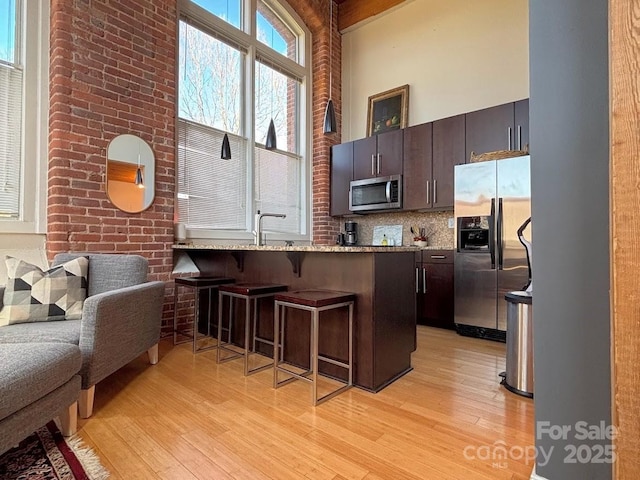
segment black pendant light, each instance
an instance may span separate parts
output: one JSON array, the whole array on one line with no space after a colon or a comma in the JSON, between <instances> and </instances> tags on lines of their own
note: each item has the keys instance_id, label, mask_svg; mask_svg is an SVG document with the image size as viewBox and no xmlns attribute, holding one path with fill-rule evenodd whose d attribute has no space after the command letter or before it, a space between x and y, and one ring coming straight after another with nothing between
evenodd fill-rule
<instances>
[{"instance_id":1,"label":"black pendant light","mask_svg":"<svg viewBox=\"0 0 640 480\"><path fill-rule=\"evenodd\" d=\"M231 152L228 135L226 132L223 138L221 152L221 159L227 160L231 159Z\"/></svg>"},{"instance_id":2,"label":"black pendant light","mask_svg":"<svg viewBox=\"0 0 640 480\"><path fill-rule=\"evenodd\" d=\"M273 119L271 119L268 129L265 145L266 150L273 150L277 148L277 141L275 128Z\"/></svg>"},{"instance_id":3,"label":"black pendant light","mask_svg":"<svg viewBox=\"0 0 640 480\"><path fill-rule=\"evenodd\" d=\"M337 125L336 121L335 112L332 100L331 101L331 97L328 101L325 112L324 123L324 131L323 129L324 134L335 133L337 130L336 125Z\"/></svg>"},{"instance_id":4,"label":"black pendant light","mask_svg":"<svg viewBox=\"0 0 640 480\"><path fill-rule=\"evenodd\" d=\"M140 142L138 145L138 157L137 168L134 182L137 187L138 185L138 188L144 188L144 184L143 179L141 165L141 157Z\"/></svg>"},{"instance_id":5,"label":"black pendant light","mask_svg":"<svg viewBox=\"0 0 640 480\"><path fill-rule=\"evenodd\" d=\"M329 33L330 39L330 52L329 56L330 68L330 78L329 99L325 111L323 134L337 133L337 125L334 106L332 100L332 48L333 26L333 0L329 0L330 6L330 29Z\"/></svg>"},{"instance_id":6,"label":"black pendant light","mask_svg":"<svg viewBox=\"0 0 640 480\"><path fill-rule=\"evenodd\" d=\"M139 165L136 171L135 182L135 184L140 188L144 188L144 184L143 180L142 171Z\"/></svg>"}]
</instances>

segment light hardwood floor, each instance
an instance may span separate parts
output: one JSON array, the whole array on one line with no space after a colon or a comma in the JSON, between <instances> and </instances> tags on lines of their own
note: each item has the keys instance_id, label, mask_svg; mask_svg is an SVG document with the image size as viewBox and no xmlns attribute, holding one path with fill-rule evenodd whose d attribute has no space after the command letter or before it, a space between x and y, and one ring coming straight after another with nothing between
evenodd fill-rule
<instances>
[{"instance_id":1,"label":"light hardwood floor","mask_svg":"<svg viewBox=\"0 0 640 480\"><path fill-rule=\"evenodd\" d=\"M151 367L143 356L96 386L94 417L79 422L79 436L95 450L114 479L367 479L529 479L534 460L522 458L522 452L533 447L534 401L510 393L500 386L498 375L505 367L505 344L462 337L453 332L418 326L418 348L412 359L414 370L376 394L354 388L315 408L310 405L309 385L298 381L273 391L271 369L243 378L241 360L216 365L214 350L194 355L187 344L174 347L167 341L161 341L159 363Z\"/></svg>"}]
</instances>

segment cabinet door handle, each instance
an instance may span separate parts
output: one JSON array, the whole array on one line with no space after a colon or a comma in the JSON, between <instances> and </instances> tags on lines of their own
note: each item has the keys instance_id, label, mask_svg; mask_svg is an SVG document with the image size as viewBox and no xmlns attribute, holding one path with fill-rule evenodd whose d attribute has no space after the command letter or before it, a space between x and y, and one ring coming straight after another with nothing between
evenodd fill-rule
<instances>
[{"instance_id":1,"label":"cabinet door handle","mask_svg":"<svg viewBox=\"0 0 640 480\"><path fill-rule=\"evenodd\" d=\"M431 258L434 259L446 259L446 255L431 255Z\"/></svg>"},{"instance_id":2,"label":"cabinet door handle","mask_svg":"<svg viewBox=\"0 0 640 480\"><path fill-rule=\"evenodd\" d=\"M374 176L375 174L375 154L372 154L371 157L371 175Z\"/></svg>"},{"instance_id":3,"label":"cabinet door handle","mask_svg":"<svg viewBox=\"0 0 640 480\"><path fill-rule=\"evenodd\" d=\"M426 267L424 267L422 268L423 272L423 293L427 294L426 293L427 288L426 277Z\"/></svg>"},{"instance_id":4,"label":"cabinet door handle","mask_svg":"<svg viewBox=\"0 0 640 480\"><path fill-rule=\"evenodd\" d=\"M437 202L437 180L434 179L433 182L433 204L435 205Z\"/></svg>"},{"instance_id":5,"label":"cabinet door handle","mask_svg":"<svg viewBox=\"0 0 640 480\"><path fill-rule=\"evenodd\" d=\"M508 127L507 131L508 139L508 150L512 150L512 127Z\"/></svg>"},{"instance_id":6,"label":"cabinet door handle","mask_svg":"<svg viewBox=\"0 0 640 480\"><path fill-rule=\"evenodd\" d=\"M430 195L430 181L429 179L426 183L426 203L428 204L431 202L429 201Z\"/></svg>"},{"instance_id":7,"label":"cabinet door handle","mask_svg":"<svg viewBox=\"0 0 640 480\"><path fill-rule=\"evenodd\" d=\"M419 269L420 268L416 267L415 272L415 281L416 285L415 290L416 290L416 294L420 293L419 290Z\"/></svg>"},{"instance_id":8,"label":"cabinet door handle","mask_svg":"<svg viewBox=\"0 0 640 480\"><path fill-rule=\"evenodd\" d=\"M518 125L517 130L517 136L518 150L522 150L522 129L521 125Z\"/></svg>"},{"instance_id":9,"label":"cabinet door handle","mask_svg":"<svg viewBox=\"0 0 640 480\"><path fill-rule=\"evenodd\" d=\"M378 152L377 157L377 173L379 176L380 172L380 158L381 156Z\"/></svg>"}]
</instances>

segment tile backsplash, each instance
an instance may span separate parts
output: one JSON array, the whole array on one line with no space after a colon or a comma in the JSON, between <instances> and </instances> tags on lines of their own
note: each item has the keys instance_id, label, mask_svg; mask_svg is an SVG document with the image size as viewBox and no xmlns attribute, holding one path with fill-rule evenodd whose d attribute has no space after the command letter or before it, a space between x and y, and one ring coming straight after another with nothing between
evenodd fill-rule
<instances>
[{"instance_id":1,"label":"tile backsplash","mask_svg":"<svg viewBox=\"0 0 640 480\"><path fill-rule=\"evenodd\" d=\"M413 237L410 227L425 228L427 234L431 232L428 238L428 246L445 249L454 249L454 229L448 226L449 219L453 217L453 211L447 212L401 212L379 213L343 218L341 224L342 231L344 231L344 221L351 220L358 224L358 245L370 245L373 241L373 231L375 226L396 225L402 225L402 245L413 245Z\"/></svg>"}]
</instances>

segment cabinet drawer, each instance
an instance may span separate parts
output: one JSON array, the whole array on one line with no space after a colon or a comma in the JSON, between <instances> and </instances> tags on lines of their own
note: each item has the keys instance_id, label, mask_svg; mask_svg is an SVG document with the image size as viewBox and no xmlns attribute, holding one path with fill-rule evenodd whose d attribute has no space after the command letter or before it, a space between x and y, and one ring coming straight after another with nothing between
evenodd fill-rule
<instances>
[{"instance_id":1,"label":"cabinet drawer","mask_svg":"<svg viewBox=\"0 0 640 480\"><path fill-rule=\"evenodd\" d=\"M454 259L454 250L422 250L422 263L453 263Z\"/></svg>"}]
</instances>

